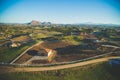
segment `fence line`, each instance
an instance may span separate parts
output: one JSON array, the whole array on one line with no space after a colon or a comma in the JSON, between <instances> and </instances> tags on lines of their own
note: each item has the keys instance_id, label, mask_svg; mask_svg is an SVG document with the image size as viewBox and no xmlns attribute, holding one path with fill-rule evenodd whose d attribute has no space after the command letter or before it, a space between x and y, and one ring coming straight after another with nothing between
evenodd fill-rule
<instances>
[{"instance_id":1,"label":"fence line","mask_svg":"<svg viewBox=\"0 0 120 80\"><path fill-rule=\"evenodd\" d=\"M80 62L89 60L102 57L110 54L114 53L116 52L110 52L105 54L104 54L91 57L79 60L68 62L62 62L51 64L21 64L11 63L13 64L9 63L5 63L1 62L0 65L12 66L19 67L30 67L35 66L33 67L37 66L41 67L39 66L53 66L58 65L71 64Z\"/></svg>"}]
</instances>

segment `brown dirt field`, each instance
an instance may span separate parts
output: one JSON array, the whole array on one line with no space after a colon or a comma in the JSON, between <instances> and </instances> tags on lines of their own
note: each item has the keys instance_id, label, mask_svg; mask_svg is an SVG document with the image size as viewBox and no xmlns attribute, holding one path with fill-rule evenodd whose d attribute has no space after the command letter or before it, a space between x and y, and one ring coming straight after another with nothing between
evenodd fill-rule
<instances>
[{"instance_id":1,"label":"brown dirt field","mask_svg":"<svg viewBox=\"0 0 120 80\"><path fill-rule=\"evenodd\" d=\"M23 63L30 59L31 57L32 59L32 56L36 55L35 51L38 52L42 49L47 49L45 48L51 49L62 48L70 45L70 43L62 42L54 42L56 43L50 42L44 42L40 44L41 45L36 46L29 50L30 52L31 50L32 55L28 54L30 53L25 53L22 57L18 59L15 63ZM34 61L31 63L42 63L45 61L40 60L36 60L38 61ZM45 63L46 63L47 62L45 62Z\"/></svg>"},{"instance_id":2,"label":"brown dirt field","mask_svg":"<svg viewBox=\"0 0 120 80\"><path fill-rule=\"evenodd\" d=\"M29 40L31 38L27 36L21 36L19 37L13 38L12 41L22 41Z\"/></svg>"},{"instance_id":3,"label":"brown dirt field","mask_svg":"<svg viewBox=\"0 0 120 80\"><path fill-rule=\"evenodd\" d=\"M60 55L56 56L55 60L57 61L55 62L63 62L74 61L86 58L91 57L97 55L95 54L88 54L82 53L80 54L76 54L64 55Z\"/></svg>"},{"instance_id":4,"label":"brown dirt field","mask_svg":"<svg viewBox=\"0 0 120 80\"><path fill-rule=\"evenodd\" d=\"M31 50L32 51L33 50L37 52L38 52L42 49L46 49L46 48L55 50L57 53L57 54L53 61L49 62L51 63L58 62L65 62L78 60L94 56L101 54L104 54L102 52L95 50L90 49L92 50L83 50L81 46L79 45L75 46L77 45L72 45L72 44L65 42L60 42L62 41L58 42L44 42L37 46L36 46L29 50L30 51ZM18 63L23 63L30 59L32 56L34 56L34 55L30 55L27 53L26 53L17 61L15 62ZM46 62L41 60L36 60L38 61L34 61L31 63L39 63L37 64L41 63L42 64L43 62L47 63ZM32 54L35 54L36 55L33 51Z\"/></svg>"},{"instance_id":5,"label":"brown dirt field","mask_svg":"<svg viewBox=\"0 0 120 80\"><path fill-rule=\"evenodd\" d=\"M62 48L73 44L65 42L59 41L61 42L43 42L41 45L42 47L51 49Z\"/></svg>"},{"instance_id":6,"label":"brown dirt field","mask_svg":"<svg viewBox=\"0 0 120 80\"><path fill-rule=\"evenodd\" d=\"M29 50L37 50L37 51L41 49L43 49L43 47L41 45L41 44L37 46L35 46L31 49Z\"/></svg>"},{"instance_id":7,"label":"brown dirt field","mask_svg":"<svg viewBox=\"0 0 120 80\"><path fill-rule=\"evenodd\" d=\"M50 62L46 60L45 60L34 60L30 63L33 64L46 64Z\"/></svg>"},{"instance_id":8,"label":"brown dirt field","mask_svg":"<svg viewBox=\"0 0 120 80\"><path fill-rule=\"evenodd\" d=\"M24 55L18 59L15 63L17 63L21 64L25 62L31 58L32 58L32 56L26 53Z\"/></svg>"},{"instance_id":9,"label":"brown dirt field","mask_svg":"<svg viewBox=\"0 0 120 80\"><path fill-rule=\"evenodd\" d=\"M68 46L63 48L58 48L56 49L57 53L57 55L55 59L56 62L62 62L73 61L82 59L94 56L101 54L104 54L102 52L95 50L82 50L81 46L77 45L79 46L70 45L72 46Z\"/></svg>"}]
</instances>

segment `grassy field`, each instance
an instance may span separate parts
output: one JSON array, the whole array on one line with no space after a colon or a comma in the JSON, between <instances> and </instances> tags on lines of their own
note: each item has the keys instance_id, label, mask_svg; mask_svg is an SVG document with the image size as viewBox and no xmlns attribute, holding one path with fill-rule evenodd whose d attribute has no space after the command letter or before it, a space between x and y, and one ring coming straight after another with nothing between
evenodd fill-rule
<instances>
[{"instance_id":1,"label":"grassy field","mask_svg":"<svg viewBox=\"0 0 120 80\"><path fill-rule=\"evenodd\" d=\"M12 73L4 74L0 74L0 80L119 80L119 77L116 77L116 76L112 74L111 70L111 66L106 62L107 63L102 63L86 66L73 68L61 70L50 71L40 72L22 72Z\"/></svg>"},{"instance_id":2,"label":"grassy field","mask_svg":"<svg viewBox=\"0 0 120 80\"><path fill-rule=\"evenodd\" d=\"M36 43L37 42L31 42L33 43L25 44L17 48L12 48L4 47L0 47L0 62L9 62L15 58L25 50L31 46L32 45Z\"/></svg>"},{"instance_id":3,"label":"grassy field","mask_svg":"<svg viewBox=\"0 0 120 80\"><path fill-rule=\"evenodd\" d=\"M77 45L81 43L82 37L78 36L64 36L63 39L64 40L71 43L75 45Z\"/></svg>"}]
</instances>

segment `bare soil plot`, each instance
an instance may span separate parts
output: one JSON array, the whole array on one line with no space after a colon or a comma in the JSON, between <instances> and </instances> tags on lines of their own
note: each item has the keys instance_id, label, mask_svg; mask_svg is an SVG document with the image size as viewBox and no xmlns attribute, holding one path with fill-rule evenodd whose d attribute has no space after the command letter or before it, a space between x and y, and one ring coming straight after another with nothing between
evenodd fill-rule
<instances>
[{"instance_id":1,"label":"bare soil plot","mask_svg":"<svg viewBox=\"0 0 120 80\"><path fill-rule=\"evenodd\" d=\"M15 63L17 63L21 64L25 62L31 58L32 58L32 56L26 53L24 55L18 59Z\"/></svg>"},{"instance_id":2,"label":"bare soil plot","mask_svg":"<svg viewBox=\"0 0 120 80\"><path fill-rule=\"evenodd\" d=\"M46 64L50 62L47 60L34 60L30 63L33 64L40 64L41 63L42 64Z\"/></svg>"},{"instance_id":3,"label":"bare soil plot","mask_svg":"<svg viewBox=\"0 0 120 80\"><path fill-rule=\"evenodd\" d=\"M53 49L67 47L65 46L73 45L71 43L59 41L60 42L44 42L41 44L40 45L45 48Z\"/></svg>"},{"instance_id":4,"label":"bare soil plot","mask_svg":"<svg viewBox=\"0 0 120 80\"><path fill-rule=\"evenodd\" d=\"M60 41L58 42L44 42L34 47L28 51L17 61L15 62L18 63L23 63L25 62L34 56L38 55L38 52L42 53L42 49L51 49L56 51L57 53L55 58L53 60L53 57L51 61L51 58L49 62L49 60L34 60L29 64L39 64L54 63L63 62L74 61L82 59L92 57L100 54L104 54L102 53L104 52L93 49L91 49L87 48L89 49L85 49L81 46L83 45L73 45L70 43Z\"/></svg>"},{"instance_id":5,"label":"bare soil plot","mask_svg":"<svg viewBox=\"0 0 120 80\"><path fill-rule=\"evenodd\" d=\"M45 49L54 49L64 47L70 45L69 43L63 42L58 42L52 43L54 42L50 43L52 42L42 42L44 43L39 44L41 45L35 46L29 50L14 63L24 63L34 56L36 55L40 56L41 54L38 53L46 53L42 50ZM41 61L36 60L30 63L40 63L38 62L42 63L45 62L45 63L49 61L50 63L52 61L51 58L52 60L55 55L52 55L49 59L48 61L44 60L46 61L42 60L43 61L39 60Z\"/></svg>"},{"instance_id":6,"label":"bare soil plot","mask_svg":"<svg viewBox=\"0 0 120 80\"><path fill-rule=\"evenodd\" d=\"M90 57L95 56L99 54L103 54L99 51L95 50L82 50L82 47L78 45L79 46L70 45L72 46L68 46L64 48L58 48L56 49L57 53L56 59L55 57L56 62L62 62L73 61L82 59Z\"/></svg>"}]
</instances>

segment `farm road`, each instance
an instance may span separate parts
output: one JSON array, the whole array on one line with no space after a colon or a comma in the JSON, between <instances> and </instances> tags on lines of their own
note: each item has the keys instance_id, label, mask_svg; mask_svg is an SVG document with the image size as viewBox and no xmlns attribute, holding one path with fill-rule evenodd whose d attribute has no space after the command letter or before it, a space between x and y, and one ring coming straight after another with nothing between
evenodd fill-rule
<instances>
[{"instance_id":1,"label":"farm road","mask_svg":"<svg viewBox=\"0 0 120 80\"><path fill-rule=\"evenodd\" d=\"M97 63L102 62L108 61L109 59L120 58L120 56L115 56L117 57L108 57L96 59L82 62L71 64L60 65L56 66L42 67L11 67L5 66L7 67L3 66L5 67L1 66L0 67L0 73L14 72L29 72L40 71L44 71L57 70L63 69L76 67L88 65ZM5 71L6 70L8 71Z\"/></svg>"}]
</instances>

